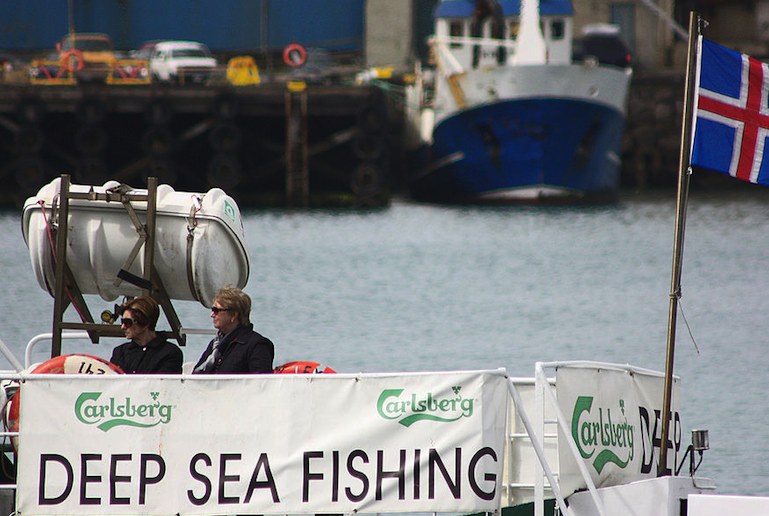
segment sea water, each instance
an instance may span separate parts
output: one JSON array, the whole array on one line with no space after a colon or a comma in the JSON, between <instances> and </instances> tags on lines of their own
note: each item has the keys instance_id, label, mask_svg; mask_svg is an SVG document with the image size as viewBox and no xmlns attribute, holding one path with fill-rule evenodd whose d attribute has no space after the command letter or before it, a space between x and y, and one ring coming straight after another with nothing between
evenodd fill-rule
<instances>
[{"instance_id":1,"label":"sea water","mask_svg":"<svg viewBox=\"0 0 769 516\"><path fill-rule=\"evenodd\" d=\"M600 360L664 371L675 222L675 192L626 194L618 204L598 207L447 207L396 200L389 207L372 210L244 210L243 216L252 271L246 290L253 298L252 319L257 329L276 344L276 365L291 360L313 360L343 372L415 371L506 368L512 376L533 376L535 361ZM709 429L711 445L697 474L714 478L721 493L769 494L769 404L766 392L769 363L769 189L758 187L724 194L691 193L687 214L680 309L674 372L681 377L683 442L687 445L691 429ZM0 337L22 361L26 342L35 334L51 331L52 298L37 284L21 233L20 212L0 212L0 281L5 293L0 301ZM175 306L184 327L211 328L210 312L195 302L178 302ZM64 352L86 352L108 358L120 339L103 339L99 345L65 343ZM200 336L184 347L185 361L196 361L207 341ZM94 316L115 304L90 295L87 299ZM31 361L42 361L50 356L50 349L40 346Z\"/></svg>"}]
</instances>

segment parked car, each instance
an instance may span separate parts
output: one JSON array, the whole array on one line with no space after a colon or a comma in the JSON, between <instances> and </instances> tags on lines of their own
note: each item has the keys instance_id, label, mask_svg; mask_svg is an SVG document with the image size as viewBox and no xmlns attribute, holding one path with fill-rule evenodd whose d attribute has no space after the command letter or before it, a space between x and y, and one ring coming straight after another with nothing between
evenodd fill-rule
<instances>
[{"instance_id":1,"label":"parked car","mask_svg":"<svg viewBox=\"0 0 769 516\"><path fill-rule=\"evenodd\" d=\"M352 82L355 76L360 70L358 66L345 65L337 62L333 54L326 49L322 48L308 48L306 51L306 58L304 63L292 69L291 74L291 80L301 80L308 84L325 85L340 84L346 81Z\"/></svg>"},{"instance_id":2,"label":"parked car","mask_svg":"<svg viewBox=\"0 0 769 516\"><path fill-rule=\"evenodd\" d=\"M117 62L114 46L111 37L104 33L70 33L64 36L56 45L56 51L63 66L67 67L75 76L79 82L104 82L112 72Z\"/></svg>"},{"instance_id":3,"label":"parked car","mask_svg":"<svg viewBox=\"0 0 769 516\"><path fill-rule=\"evenodd\" d=\"M172 82L178 84L203 84L209 81L216 71L218 65L216 60L212 55L208 47L203 43L191 41L163 41L154 43L150 56L149 65L153 80L164 82Z\"/></svg>"},{"instance_id":4,"label":"parked car","mask_svg":"<svg viewBox=\"0 0 769 516\"><path fill-rule=\"evenodd\" d=\"M164 40L148 40L150 41L143 42L138 49L133 50L129 53L129 57L136 59L141 59L149 61L155 46Z\"/></svg>"},{"instance_id":5,"label":"parked car","mask_svg":"<svg viewBox=\"0 0 769 516\"><path fill-rule=\"evenodd\" d=\"M589 24L582 29L581 37L574 40L573 45L573 61L584 61L591 58L600 63L620 67L632 67L632 56L622 37L618 26L609 24Z\"/></svg>"}]
</instances>

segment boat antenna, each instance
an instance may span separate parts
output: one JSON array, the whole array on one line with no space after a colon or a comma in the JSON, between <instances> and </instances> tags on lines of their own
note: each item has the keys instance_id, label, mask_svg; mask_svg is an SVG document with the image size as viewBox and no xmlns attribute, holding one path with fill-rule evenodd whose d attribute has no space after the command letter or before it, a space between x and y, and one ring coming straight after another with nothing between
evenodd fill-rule
<instances>
[{"instance_id":1,"label":"boat antenna","mask_svg":"<svg viewBox=\"0 0 769 516\"><path fill-rule=\"evenodd\" d=\"M668 449L672 390L678 304L681 294L681 274L687 202L691 170L690 158L691 154L692 128L697 70L697 54L702 26L704 21L692 10L690 14L688 39L687 68L684 95L685 99L683 113L679 166L678 192L676 210L676 219L672 266L666 360L659 464L658 465L658 476L667 476L673 471L667 467L667 453Z\"/></svg>"}]
</instances>

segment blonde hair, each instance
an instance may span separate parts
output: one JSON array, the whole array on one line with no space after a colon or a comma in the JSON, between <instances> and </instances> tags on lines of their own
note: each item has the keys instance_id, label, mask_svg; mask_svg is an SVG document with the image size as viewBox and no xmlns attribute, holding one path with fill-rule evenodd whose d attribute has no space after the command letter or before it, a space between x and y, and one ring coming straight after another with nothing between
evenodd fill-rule
<instances>
[{"instance_id":1,"label":"blonde hair","mask_svg":"<svg viewBox=\"0 0 769 516\"><path fill-rule=\"evenodd\" d=\"M251 298L244 292L238 288L228 286L220 289L214 297L214 301L218 301L221 306L232 311L237 312L239 325L250 325Z\"/></svg>"}]
</instances>

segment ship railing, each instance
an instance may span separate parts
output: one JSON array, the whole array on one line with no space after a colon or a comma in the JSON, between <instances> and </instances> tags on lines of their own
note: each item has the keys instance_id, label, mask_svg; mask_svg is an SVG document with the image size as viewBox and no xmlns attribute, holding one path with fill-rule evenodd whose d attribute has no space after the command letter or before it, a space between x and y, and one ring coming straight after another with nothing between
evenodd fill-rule
<instances>
[{"instance_id":1,"label":"ship railing","mask_svg":"<svg viewBox=\"0 0 769 516\"><path fill-rule=\"evenodd\" d=\"M453 36L433 36L428 39L429 44L447 46L445 47L473 46L477 45L479 46L498 47L502 46L513 51L518 44L514 40L485 37Z\"/></svg>"},{"instance_id":2,"label":"ship railing","mask_svg":"<svg viewBox=\"0 0 769 516\"><path fill-rule=\"evenodd\" d=\"M0 514L9 514L13 507L17 485L15 481L15 473L3 470L9 464L13 465L15 460L15 450L12 441L19 436L19 431L11 431L8 426L7 419L8 402L12 396L22 378L22 373L33 366L33 357L36 350L41 344L47 342L52 343L53 333L43 333L32 338L25 347L24 363L20 361L6 343L0 339L0 352L12 368L0 370L0 410L2 410L2 428L0 428ZM62 340L72 341L70 340L90 341L89 333L85 331L78 331L68 332L64 331L61 335ZM189 328L181 328L181 332L187 335L212 335L217 331L212 328L201 329Z\"/></svg>"},{"instance_id":3,"label":"ship railing","mask_svg":"<svg viewBox=\"0 0 769 516\"><path fill-rule=\"evenodd\" d=\"M464 73L464 68L450 50L448 42L442 39L432 38L429 40L430 46L434 49L439 71L440 70L447 77L457 74L461 74Z\"/></svg>"},{"instance_id":4,"label":"ship railing","mask_svg":"<svg viewBox=\"0 0 769 516\"><path fill-rule=\"evenodd\" d=\"M566 506L560 494L558 482L557 455L558 432L546 431L547 426L553 427L555 422L543 401L544 393L535 378L508 378L508 384L512 409L509 417L507 441L504 489L504 506L518 505L534 501L535 515L542 515L544 510L543 506L546 495L551 499L554 495L562 508ZM555 379L546 379L550 386L555 387ZM533 463L534 467L533 473L529 466Z\"/></svg>"},{"instance_id":5,"label":"ship railing","mask_svg":"<svg viewBox=\"0 0 769 516\"><path fill-rule=\"evenodd\" d=\"M0 352L6 359L13 369L0 370L0 410L2 410L2 427L0 433L0 514L12 514L17 486L14 468L15 450L12 443L13 439L18 438L18 431L10 431L7 424L8 396L6 390L19 383L21 377L21 373L24 367L4 341L0 340Z\"/></svg>"},{"instance_id":6,"label":"ship railing","mask_svg":"<svg viewBox=\"0 0 769 516\"><path fill-rule=\"evenodd\" d=\"M29 369L33 364L33 355L37 347L42 343L52 341L53 337L53 333L43 333L32 338L28 343L25 349L24 365L21 369ZM216 330L212 328L200 329L180 327L180 333L187 336L194 335L215 335ZM76 331L68 332L64 331L61 335L62 340L81 340L90 339L88 331ZM5 350L0 349L5 356ZM10 362L15 366L14 362ZM20 372L22 370L17 368Z\"/></svg>"},{"instance_id":7,"label":"ship railing","mask_svg":"<svg viewBox=\"0 0 769 516\"><path fill-rule=\"evenodd\" d=\"M507 49L505 61L514 55L517 45L515 41L510 40L479 37L438 36L434 36L428 39L428 43L434 50L436 55L436 59L442 63L447 76L464 73L464 68L452 50L470 49L476 47L481 49L490 48L496 51L501 47Z\"/></svg>"},{"instance_id":8,"label":"ship railing","mask_svg":"<svg viewBox=\"0 0 769 516\"><path fill-rule=\"evenodd\" d=\"M557 404L555 379L547 377L546 370L569 366L580 366L607 367L606 363L572 362L535 363L535 376L533 380L509 379L508 384L513 406L508 441L507 460L508 464L506 489L508 505L512 502L516 490L533 491L534 516L545 516L544 496L554 497L562 514L572 515L573 511L567 505L559 484L558 463L559 448L565 445L574 457L581 476L591 496L600 516L607 514L594 482L580 454L569 427L568 419ZM516 478L512 468L521 452L516 446L516 442L530 442L536 457L533 482L514 482ZM524 399L522 392L531 395L531 382L533 382L533 401ZM526 432L517 431L517 417ZM545 430L556 426L561 430L555 432ZM635 369L628 365L626 369ZM532 414L527 411L527 407L531 410Z\"/></svg>"},{"instance_id":9,"label":"ship railing","mask_svg":"<svg viewBox=\"0 0 769 516\"><path fill-rule=\"evenodd\" d=\"M508 378L508 388L513 409L510 413L506 455L506 477L504 486L507 505L520 503L517 494L524 491L528 494L524 498L532 498L533 491L534 516L544 516L545 496L554 497L562 514L572 515L573 511L567 505L559 484L558 465L559 448L566 446L574 457L579 471L600 515L606 514L601 498L573 439L567 418L559 407L556 396L556 380L547 377L546 370L562 367L612 367L609 363L569 362L535 363L535 378ZM3 415L7 409L7 401L26 370L32 365L32 357L35 350L42 342L52 341L52 333L37 335L26 346L24 365L19 361L4 342L0 339L0 352L15 369L0 371L0 396L3 400ZM10 460L14 452L11 441L18 436L18 432L11 432L5 423L1 431L0 454L7 455L1 458ZM521 457L530 451L526 447L530 443L535 456L533 480L529 471L522 471L521 464L527 462ZM0 511L4 510L4 499L5 493L16 489L15 479L3 479L5 483L0 482ZM74 331L61 333L62 340L86 340L90 338L87 331ZM186 335L212 335L215 329L182 329ZM557 426L561 432L545 430ZM625 370L641 371L626 365Z\"/></svg>"},{"instance_id":10,"label":"ship railing","mask_svg":"<svg viewBox=\"0 0 769 516\"><path fill-rule=\"evenodd\" d=\"M657 372L628 365L620 365L586 361L564 361L560 362L536 362L535 368L533 402L522 397L521 393L526 385L515 381L508 382L514 408L513 418L517 416L525 429L525 435L517 437L530 440L537 458L533 480L534 516L544 516L544 501L547 489L555 498L562 514L574 514L566 504L558 482L558 457L565 446L571 454L599 515L603 516L608 514L585 462L582 458L569 426L570 419L563 413L557 401L557 387L555 378L548 378L546 371L561 368L583 368L624 371L631 374L660 375ZM560 432L545 433L545 429L556 425ZM513 447L509 446L508 461ZM515 429L515 418L510 428ZM532 415L527 412L527 408L531 409Z\"/></svg>"}]
</instances>

